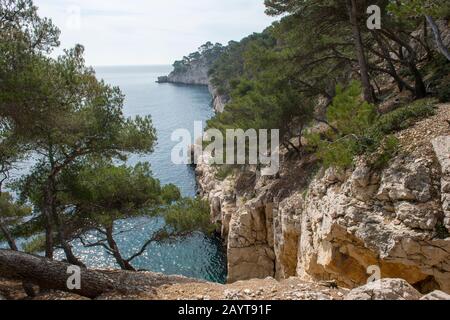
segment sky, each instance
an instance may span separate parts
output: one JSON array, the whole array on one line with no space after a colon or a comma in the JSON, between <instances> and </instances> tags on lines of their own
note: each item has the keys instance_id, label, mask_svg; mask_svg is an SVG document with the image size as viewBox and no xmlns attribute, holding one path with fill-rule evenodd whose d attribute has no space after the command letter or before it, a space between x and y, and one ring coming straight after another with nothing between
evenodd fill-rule
<instances>
[{"instance_id":1,"label":"sky","mask_svg":"<svg viewBox=\"0 0 450 320\"><path fill-rule=\"evenodd\" d=\"M272 23L275 19L264 14L264 0L115 0L34 0L41 16L51 18L61 31L61 47L54 54L60 54L63 48L69 48L79 43L85 46L87 65L100 66L170 64L184 56L197 50L199 46L208 41L225 44L231 40L239 40L254 32L259 32Z\"/></svg>"}]
</instances>

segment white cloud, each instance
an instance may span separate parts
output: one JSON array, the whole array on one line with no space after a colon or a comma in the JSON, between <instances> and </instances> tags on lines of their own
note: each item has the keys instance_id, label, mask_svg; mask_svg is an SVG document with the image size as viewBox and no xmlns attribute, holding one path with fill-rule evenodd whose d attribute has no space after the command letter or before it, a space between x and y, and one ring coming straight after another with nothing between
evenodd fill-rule
<instances>
[{"instance_id":1,"label":"white cloud","mask_svg":"<svg viewBox=\"0 0 450 320\"><path fill-rule=\"evenodd\" d=\"M93 65L128 65L151 64L168 64L184 55L193 51L206 41L226 43L230 40L238 40L254 31L261 31L273 21L272 17L267 17L264 13L263 0L196 0L192 1L178 0L157 1L153 0L73 0L69 1L55 0L34 0L40 11L40 15L52 18L62 32L61 39L63 48L71 47L77 43L83 44L86 48L87 63ZM77 11L80 12L80 28L78 29Z\"/></svg>"}]
</instances>

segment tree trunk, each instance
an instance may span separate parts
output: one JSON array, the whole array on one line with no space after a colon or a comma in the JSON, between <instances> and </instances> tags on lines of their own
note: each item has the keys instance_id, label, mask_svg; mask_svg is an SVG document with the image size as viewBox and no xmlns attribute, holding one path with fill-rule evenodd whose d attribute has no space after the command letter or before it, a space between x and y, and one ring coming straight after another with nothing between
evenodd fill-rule
<instances>
[{"instance_id":1,"label":"tree trunk","mask_svg":"<svg viewBox=\"0 0 450 320\"><path fill-rule=\"evenodd\" d=\"M356 0L347 0L347 4L349 15L350 20L352 27L353 37L354 37L356 53L360 69L361 79L364 93L364 97L366 101L372 103L374 102L373 91L370 82L366 57L364 51L363 43L357 15L357 5Z\"/></svg>"},{"instance_id":2,"label":"tree trunk","mask_svg":"<svg viewBox=\"0 0 450 320\"><path fill-rule=\"evenodd\" d=\"M392 77L393 77L397 84L399 91L402 92L405 88L411 91L414 91L414 88L405 83L405 81L399 76L390 56L389 50L381 37L374 31L372 33L377 43L382 51L385 58Z\"/></svg>"},{"instance_id":3,"label":"tree trunk","mask_svg":"<svg viewBox=\"0 0 450 320\"><path fill-rule=\"evenodd\" d=\"M428 26L426 17L424 18L423 27L423 40L424 38L423 44L427 53L427 57L428 61L431 61L433 58L432 50L429 45L428 40Z\"/></svg>"},{"instance_id":4,"label":"tree trunk","mask_svg":"<svg viewBox=\"0 0 450 320\"><path fill-rule=\"evenodd\" d=\"M415 81L415 96L417 99L421 99L426 97L427 95L427 91L425 83L424 83L422 74L420 72L413 61L410 61L409 66L410 70L414 77Z\"/></svg>"},{"instance_id":5,"label":"tree trunk","mask_svg":"<svg viewBox=\"0 0 450 320\"><path fill-rule=\"evenodd\" d=\"M122 270L135 271L137 271L136 270L128 261L123 258L121 254L117 244L114 239L113 234L113 225L110 225L105 228L106 230L107 242L117 263L118 263Z\"/></svg>"},{"instance_id":6,"label":"tree trunk","mask_svg":"<svg viewBox=\"0 0 450 320\"><path fill-rule=\"evenodd\" d=\"M381 32L390 39L398 43L400 47L404 47L408 52L408 57L404 57L405 60L402 61L402 64L406 65L410 70L410 71L413 76L415 81L415 85L414 89L416 98L419 99L423 98L427 96L427 92L425 84L422 75L418 69L416 65L417 55L413 48L409 44L394 33L388 30L382 29Z\"/></svg>"},{"instance_id":7,"label":"tree trunk","mask_svg":"<svg viewBox=\"0 0 450 320\"><path fill-rule=\"evenodd\" d=\"M45 232L45 256L49 259L53 259L54 253L53 225L51 214L52 200L51 196L51 192L49 186L46 186L44 192L44 203L42 209L42 211L46 221Z\"/></svg>"},{"instance_id":8,"label":"tree trunk","mask_svg":"<svg viewBox=\"0 0 450 320\"><path fill-rule=\"evenodd\" d=\"M14 239L11 235L8 229L1 223L0 224L0 230L4 236L11 250L18 251L18 248Z\"/></svg>"},{"instance_id":9,"label":"tree trunk","mask_svg":"<svg viewBox=\"0 0 450 320\"><path fill-rule=\"evenodd\" d=\"M431 28L432 29L435 40L437 47L442 54L450 61L450 52L443 43L441 33L437 25L431 16L426 16L426 19Z\"/></svg>"},{"instance_id":10,"label":"tree trunk","mask_svg":"<svg viewBox=\"0 0 450 320\"><path fill-rule=\"evenodd\" d=\"M75 265L82 267L86 267L85 266L74 254L71 246L67 241L65 237L65 233L57 212L55 210L53 213L53 217L58 230L57 229L59 243L61 246L66 256L67 260L70 264Z\"/></svg>"},{"instance_id":11,"label":"tree trunk","mask_svg":"<svg viewBox=\"0 0 450 320\"><path fill-rule=\"evenodd\" d=\"M66 256L68 263L82 267L86 266L74 255L70 244L66 241L64 229L61 222L59 215L57 211L55 200L55 178L53 174L48 177L44 192L44 203L45 203L43 211L47 221L46 232L46 257L52 260L53 256L54 246L53 232L53 228L55 225L58 238L58 241L62 248Z\"/></svg>"},{"instance_id":12,"label":"tree trunk","mask_svg":"<svg viewBox=\"0 0 450 320\"><path fill-rule=\"evenodd\" d=\"M9 231L5 226L0 223L0 229L6 239L11 250L14 251L18 252L19 251L16 243L14 239L11 235ZM30 283L24 282L23 281L22 286L23 288L28 297L35 297L36 294L33 287Z\"/></svg>"},{"instance_id":13,"label":"tree trunk","mask_svg":"<svg viewBox=\"0 0 450 320\"><path fill-rule=\"evenodd\" d=\"M169 276L147 272L143 273L123 271L99 271L80 268L81 284L81 289L70 290L67 286L68 279L72 274L68 274L68 268L70 264L51 260L41 257L13 251L0 249L0 276L6 279L29 282L49 290L57 290L76 294L90 298L96 298L101 295L113 292L123 294L136 294L143 293L150 294L154 293L154 288L166 285L194 283L201 283L204 281L177 276Z\"/></svg>"},{"instance_id":14,"label":"tree trunk","mask_svg":"<svg viewBox=\"0 0 450 320\"><path fill-rule=\"evenodd\" d=\"M70 264L75 265L82 267L85 267L85 264L75 256L72 250L72 247L63 238L60 238L60 240L61 246L66 256L67 260Z\"/></svg>"},{"instance_id":15,"label":"tree trunk","mask_svg":"<svg viewBox=\"0 0 450 320\"><path fill-rule=\"evenodd\" d=\"M29 282L37 285L44 289L65 291L66 292L72 292L90 298L95 298L106 292L117 290L121 290L123 285L120 280L101 272L93 271L89 271L83 268L81 270L81 290L69 290L67 286L68 278L72 275L68 273L69 264L50 260L39 257L18 252L0 249L0 276L8 279L19 280Z\"/></svg>"}]
</instances>

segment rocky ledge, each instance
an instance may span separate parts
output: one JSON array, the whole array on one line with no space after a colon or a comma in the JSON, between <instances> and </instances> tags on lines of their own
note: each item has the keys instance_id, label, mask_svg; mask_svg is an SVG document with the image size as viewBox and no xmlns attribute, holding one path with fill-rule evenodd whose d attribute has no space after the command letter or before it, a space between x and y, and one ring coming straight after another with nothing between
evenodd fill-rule
<instances>
[{"instance_id":1,"label":"rocky ledge","mask_svg":"<svg viewBox=\"0 0 450 320\"><path fill-rule=\"evenodd\" d=\"M438 290L424 296L404 280L400 279L383 279L352 290L338 287L332 282L305 282L298 278L291 278L281 281L277 281L272 278L260 279L262 280L255 279L247 281L240 281L232 284L226 285L203 283L195 283L191 285L186 285L182 284L178 285L164 286L157 290L159 299L167 299L171 300L175 299L184 300L190 299L205 300L450 300L450 295Z\"/></svg>"},{"instance_id":2,"label":"rocky ledge","mask_svg":"<svg viewBox=\"0 0 450 320\"><path fill-rule=\"evenodd\" d=\"M274 178L260 177L255 173L238 174L221 181L216 178L216 170L203 161L196 169L202 196L210 200L213 219L221 224L221 232L227 246L229 282L257 278L273 277L277 279L287 279L294 276L306 281L320 281L331 280L344 287L353 288L365 284L369 276L368 271L375 272L379 269L381 278L402 278L423 294L438 290L450 293L450 130L448 122L450 118L450 105L441 105L436 115L398 134L402 146L398 156L383 170L373 170L361 160L352 171L340 172L332 169L315 171L314 159L305 157L300 160L283 159L280 175Z\"/></svg>"},{"instance_id":3,"label":"rocky ledge","mask_svg":"<svg viewBox=\"0 0 450 320\"><path fill-rule=\"evenodd\" d=\"M209 91L212 97L212 103L214 110L218 113L223 112L226 104L229 100L223 95L221 95L211 82L211 80L208 74L210 66L204 59L202 59L191 64L188 69L183 72L177 72L173 71L167 76L162 76L158 78L157 82L162 84L165 83L179 84L190 85L197 85L208 86Z\"/></svg>"},{"instance_id":4,"label":"rocky ledge","mask_svg":"<svg viewBox=\"0 0 450 320\"><path fill-rule=\"evenodd\" d=\"M204 282L180 283L161 283L150 289L144 286L137 291L125 293L118 291L111 291L94 298L87 298L74 293L50 290L38 294L33 298L26 297L19 282L0 280L0 300L21 300L25 299L40 300L87 300L91 299L100 300L237 300L358 300L450 300L450 295L438 290L432 292L426 295L420 293L403 279L383 279L352 290L338 287L334 282L307 282L293 277L288 279L280 281L271 278L242 281L226 285ZM150 277L146 273L144 277Z\"/></svg>"}]
</instances>

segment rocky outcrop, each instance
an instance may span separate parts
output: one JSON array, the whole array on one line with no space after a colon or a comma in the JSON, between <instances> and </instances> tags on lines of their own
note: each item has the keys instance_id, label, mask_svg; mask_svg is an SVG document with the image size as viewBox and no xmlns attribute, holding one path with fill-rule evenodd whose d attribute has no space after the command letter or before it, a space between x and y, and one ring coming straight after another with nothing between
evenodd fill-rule
<instances>
[{"instance_id":1,"label":"rocky outcrop","mask_svg":"<svg viewBox=\"0 0 450 320\"><path fill-rule=\"evenodd\" d=\"M216 87L209 81L208 87L213 99L213 109L214 109L216 113L222 113L225 109L226 104L230 101L229 100L225 95L221 95Z\"/></svg>"},{"instance_id":2,"label":"rocky outcrop","mask_svg":"<svg viewBox=\"0 0 450 320\"><path fill-rule=\"evenodd\" d=\"M197 61L194 61L184 70L180 72L180 71L175 70L167 76L163 76L158 78L158 83L171 83L193 85L209 85L209 78L208 74L210 66L206 59L201 59Z\"/></svg>"},{"instance_id":3,"label":"rocky outcrop","mask_svg":"<svg viewBox=\"0 0 450 320\"><path fill-rule=\"evenodd\" d=\"M450 301L450 295L438 290L436 290L422 297L421 300L441 300Z\"/></svg>"},{"instance_id":4,"label":"rocky outcrop","mask_svg":"<svg viewBox=\"0 0 450 320\"><path fill-rule=\"evenodd\" d=\"M197 169L198 180L202 195L210 200L213 218L222 223L221 232L227 244L229 282L254 278L274 277L281 279L297 276L308 281L334 280L340 285L351 288L365 284L369 276L368 267L379 269L381 278L402 278L423 293L440 290L450 293L450 256L448 168L450 151L449 144L450 131L445 120L449 113L449 106L444 106L437 115L400 134L401 141L405 140L407 147L382 170L373 170L363 160L359 161L353 170L342 172L332 169L320 170L311 181L312 159L283 161L279 178L260 177L254 172L252 183L243 183L243 176L237 174L222 181L216 180L214 168L205 163L200 163Z\"/></svg>"},{"instance_id":5,"label":"rocky outcrop","mask_svg":"<svg viewBox=\"0 0 450 320\"><path fill-rule=\"evenodd\" d=\"M345 300L418 300L421 298L421 294L409 284L405 281L401 279L385 279L374 282L372 282L362 287L352 290L345 298Z\"/></svg>"},{"instance_id":6,"label":"rocky outcrop","mask_svg":"<svg viewBox=\"0 0 450 320\"><path fill-rule=\"evenodd\" d=\"M443 211L445 215L444 224L447 229L450 230L450 136L443 136L435 138L432 142L433 147L441 167L441 198L442 203Z\"/></svg>"},{"instance_id":7,"label":"rocky outcrop","mask_svg":"<svg viewBox=\"0 0 450 320\"><path fill-rule=\"evenodd\" d=\"M95 298L97 300L216 300L254 300L258 301L279 300L301 301L306 300L389 300L450 300L450 295L440 291L435 291L424 296L402 279L383 279L352 290L334 286L324 282L308 282L296 277L291 278L280 281L270 278L241 281L226 285L204 282L180 282L157 284L151 288L143 286L140 291L134 293L119 291L113 291L107 292ZM4 290L9 293L2 300L87 300L90 299L73 293L49 290L38 292L37 296L33 298L26 297L22 287L19 282L4 282L0 277L0 292ZM137 277L141 276L138 271Z\"/></svg>"},{"instance_id":8,"label":"rocky outcrop","mask_svg":"<svg viewBox=\"0 0 450 320\"><path fill-rule=\"evenodd\" d=\"M442 208L435 183L432 179L432 162L427 159L407 158L396 159L382 174L372 173L362 164L351 175L341 176L330 170L324 173L323 177L314 181L311 186L305 202L305 210L302 217L301 238L299 250L302 253L297 266L297 273L314 278L328 276L347 286L353 287L367 280L367 268L372 265L379 266L382 277L399 277L425 290L442 289L450 293L450 239L439 239L436 231L442 217Z\"/></svg>"},{"instance_id":9,"label":"rocky outcrop","mask_svg":"<svg viewBox=\"0 0 450 320\"><path fill-rule=\"evenodd\" d=\"M211 62L209 62L205 59L201 59L198 61L192 62L188 68L182 72L172 71L168 76L164 76L158 77L158 83L171 83L176 84L195 85L199 85L208 86L209 91L212 97L212 102L213 108L217 114L223 112L228 101L228 98L225 96L220 94L218 90L211 82L209 75L209 71L211 67Z\"/></svg>"},{"instance_id":10,"label":"rocky outcrop","mask_svg":"<svg viewBox=\"0 0 450 320\"><path fill-rule=\"evenodd\" d=\"M441 33L442 42L447 48L450 47L450 29L449 24L450 26L450 22L447 18L447 20L440 20L436 22Z\"/></svg>"},{"instance_id":11,"label":"rocky outcrop","mask_svg":"<svg viewBox=\"0 0 450 320\"><path fill-rule=\"evenodd\" d=\"M444 20L428 21L426 31L422 27L411 34L414 38L410 42L411 47L416 51L418 55L423 56L427 54L424 44L426 44L429 48L434 50L440 54L442 53L436 40L436 36L435 31L440 33L440 37L442 41L441 46L448 48L450 47L450 21L446 19L442 19ZM435 29L434 31L431 24L434 24Z\"/></svg>"}]
</instances>

